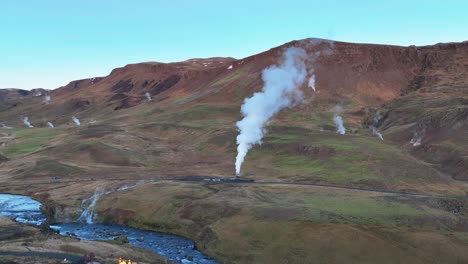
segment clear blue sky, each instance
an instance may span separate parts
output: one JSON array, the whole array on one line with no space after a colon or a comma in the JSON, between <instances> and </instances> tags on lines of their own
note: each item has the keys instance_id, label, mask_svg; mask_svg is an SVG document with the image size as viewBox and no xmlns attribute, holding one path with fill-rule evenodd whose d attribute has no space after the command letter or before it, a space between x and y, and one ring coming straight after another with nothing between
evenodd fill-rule
<instances>
[{"instance_id":1,"label":"clear blue sky","mask_svg":"<svg viewBox=\"0 0 468 264\"><path fill-rule=\"evenodd\" d=\"M405 45L420 45L468 40L468 1L413 1L409 0L373 1L339 1L287 0L281 1L229 0L134 0L130 1L106 0L1 0L0 7L0 88L15 87L29 89L35 87L56 88L75 79L107 75L112 69L126 64L147 61L171 62L196 57L229 56L240 58L254 54L295 39L315 37L354 42Z\"/></svg>"}]
</instances>

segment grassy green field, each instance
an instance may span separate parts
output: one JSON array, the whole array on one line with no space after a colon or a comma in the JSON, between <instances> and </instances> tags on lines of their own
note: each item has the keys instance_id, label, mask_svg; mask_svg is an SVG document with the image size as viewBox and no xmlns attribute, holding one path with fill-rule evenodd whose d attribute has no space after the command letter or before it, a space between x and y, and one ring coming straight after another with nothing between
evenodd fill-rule
<instances>
[{"instance_id":1,"label":"grassy green field","mask_svg":"<svg viewBox=\"0 0 468 264\"><path fill-rule=\"evenodd\" d=\"M59 128L49 129L51 128L35 128L33 129L25 128L23 129L11 129L7 130L13 139L8 141L8 145L4 148L0 148L0 152L9 157L14 157L34 152L40 149L45 146L47 146L49 142L61 134L62 130Z\"/></svg>"}]
</instances>

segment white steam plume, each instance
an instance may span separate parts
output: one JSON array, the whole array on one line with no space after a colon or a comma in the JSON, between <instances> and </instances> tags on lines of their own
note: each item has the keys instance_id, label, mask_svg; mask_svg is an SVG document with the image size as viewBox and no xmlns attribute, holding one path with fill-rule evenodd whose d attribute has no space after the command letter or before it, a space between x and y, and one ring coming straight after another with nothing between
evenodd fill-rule
<instances>
[{"instance_id":1,"label":"white steam plume","mask_svg":"<svg viewBox=\"0 0 468 264\"><path fill-rule=\"evenodd\" d=\"M376 126L372 126L370 127L373 134L374 135L376 135L380 140L384 141L383 136L375 127Z\"/></svg>"},{"instance_id":2,"label":"white steam plume","mask_svg":"<svg viewBox=\"0 0 468 264\"><path fill-rule=\"evenodd\" d=\"M78 126L82 125L81 124L79 119L74 116L72 116L72 119L74 123Z\"/></svg>"},{"instance_id":3,"label":"white steam plume","mask_svg":"<svg viewBox=\"0 0 468 264\"><path fill-rule=\"evenodd\" d=\"M302 100L302 93L299 88L303 83L307 74L305 63L306 53L303 49L291 47L283 53L283 62L279 65L274 65L269 67L263 71L262 76L264 83L262 91L254 94L251 98L247 98L241 108L241 112L244 118L236 123L240 133L237 137L238 152L235 165L236 171L236 176L240 175L241 166L248 152L254 144L260 144L265 133L264 126L266 122L282 109L290 106Z\"/></svg>"},{"instance_id":4,"label":"white steam plume","mask_svg":"<svg viewBox=\"0 0 468 264\"><path fill-rule=\"evenodd\" d=\"M149 92L145 92L145 96L149 102L150 101L152 100L151 96Z\"/></svg>"},{"instance_id":5,"label":"white steam plume","mask_svg":"<svg viewBox=\"0 0 468 264\"><path fill-rule=\"evenodd\" d=\"M314 92L316 91L315 84L315 73L312 73L309 79L308 83L308 87L310 87Z\"/></svg>"},{"instance_id":6,"label":"white steam plume","mask_svg":"<svg viewBox=\"0 0 468 264\"><path fill-rule=\"evenodd\" d=\"M342 107L340 105L336 105L334 109L335 114L334 115L334 121L336 125L337 129L337 133L344 135L346 132L346 130L343 124L343 120L341 116L340 115L342 111Z\"/></svg>"},{"instance_id":7,"label":"white steam plume","mask_svg":"<svg viewBox=\"0 0 468 264\"><path fill-rule=\"evenodd\" d=\"M22 120L24 124L30 128L31 128L35 127L29 122L29 118L26 116L24 116Z\"/></svg>"},{"instance_id":8,"label":"white steam plume","mask_svg":"<svg viewBox=\"0 0 468 264\"><path fill-rule=\"evenodd\" d=\"M346 132L346 130L344 126L343 125L343 121L341 116L337 115L335 115L334 118L335 124L336 122L337 129L337 133L342 134L340 135L344 135Z\"/></svg>"},{"instance_id":9,"label":"white steam plume","mask_svg":"<svg viewBox=\"0 0 468 264\"><path fill-rule=\"evenodd\" d=\"M49 122L47 122L47 126L53 128L54 128L54 127L53 123Z\"/></svg>"},{"instance_id":10,"label":"white steam plume","mask_svg":"<svg viewBox=\"0 0 468 264\"><path fill-rule=\"evenodd\" d=\"M376 128L379 122L382 117L380 113L378 111L374 117L373 122L373 124L368 128L370 128L374 136L375 134L380 140L384 141L383 136Z\"/></svg>"},{"instance_id":11,"label":"white steam plume","mask_svg":"<svg viewBox=\"0 0 468 264\"><path fill-rule=\"evenodd\" d=\"M45 95L43 101L44 104L50 104L51 100L51 96L49 95Z\"/></svg>"},{"instance_id":12,"label":"white steam plume","mask_svg":"<svg viewBox=\"0 0 468 264\"><path fill-rule=\"evenodd\" d=\"M424 127L420 132L416 131L413 132L413 137L410 141L410 145L411 144L415 147L421 145L422 139L424 138L426 131L426 130Z\"/></svg>"}]
</instances>

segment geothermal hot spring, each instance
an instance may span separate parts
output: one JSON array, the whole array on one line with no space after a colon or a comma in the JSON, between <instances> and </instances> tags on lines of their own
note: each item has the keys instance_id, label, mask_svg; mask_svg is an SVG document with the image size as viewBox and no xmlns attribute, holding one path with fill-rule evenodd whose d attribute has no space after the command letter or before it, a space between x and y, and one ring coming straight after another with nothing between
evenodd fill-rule
<instances>
[{"instance_id":1,"label":"geothermal hot spring","mask_svg":"<svg viewBox=\"0 0 468 264\"><path fill-rule=\"evenodd\" d=\"M217 263L216 261L203 255L200 251L196 250L194 242L188 239L178 236L157 232L141 230L120 225L76 223L50 225L50 227L55 230L61 235L75 237L84 240L112 240L120 236L127 236L130 245L138 246L155 252L163 256L176 263L182 263L186 264L190 263L213 264ZM36 225L46 222L46 216L40 211L41 203L27 196L4 194L0 194L0 216L12 218L18 222Z\"/></svg>"}]
</instances>

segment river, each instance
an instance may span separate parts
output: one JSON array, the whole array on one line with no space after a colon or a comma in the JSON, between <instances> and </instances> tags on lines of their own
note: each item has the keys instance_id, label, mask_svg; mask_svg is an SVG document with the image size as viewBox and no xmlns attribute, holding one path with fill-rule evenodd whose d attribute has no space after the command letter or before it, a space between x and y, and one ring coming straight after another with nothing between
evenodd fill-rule
<instances>
[{"instance_id":1,"label":"river","mask_svg":"<svg viewBox=\"0 0 468 264\"><path fill-rule=\"evenodd\" d=\"M203 255L200 251L196 250L194 242L188 239L179 236L158 232L142 230L120 225L98 224L74 223L67 223L63 224L56 224L49 227L55 230L61 235L75 237L84 240L113 240L120 236L125 236L129 239L129 244L150 250L175 262L186 264L190 263L211 264L216 264L216 261ZM0 216L6 216L14 219L18 222L39 225L46 221L45 215L40 211L41 203L27 196L6 194L0 194Z\"/></svg>"}]
</instances>

